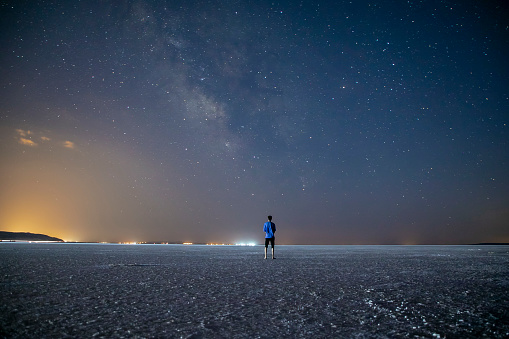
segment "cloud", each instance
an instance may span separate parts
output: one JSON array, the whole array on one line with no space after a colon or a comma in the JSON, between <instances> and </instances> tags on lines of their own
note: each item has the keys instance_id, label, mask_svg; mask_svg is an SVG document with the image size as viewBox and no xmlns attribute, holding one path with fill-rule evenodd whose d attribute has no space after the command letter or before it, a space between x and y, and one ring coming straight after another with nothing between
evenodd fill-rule
<instances>
[{"instance_id":1,"label":"cloud","mask_svg":"<svg viewBox=\"0 0 509 339\"><path fill-rule=\"evenodd\" d=\"M69 141L65 141L64 143L63 141L63 146L66 148L73 149L75 148L75 144L73 142Z\"/></svg>"},{"instance_id":2,"label":"cloud","mask_svg":"<svg viewBox=\"0 0 509 339\"><path fill-rule=\"evenodd\" d=\"M25 145L28 146L33 147L38 145L37 143L30 139L30 135L34 134L29 130L16 129L16 133L18 134L19 138L17 139L19 144Z\"/></svg>"},{"instance_id":3,"label":"cloud","mask_svg":"<svg viewBox=\"0 0 509 339\"><path fill-rule=\"evenodd\" d=\"M69 149L75 149L75 143L71 141L67 140L63 141L56 140L52 141L53 139L39 132L33 132L30 130L16 129L17 136L16 139L19 144L31 147L39 146L40 144L31 139L41 140L41 142L45 143L50 147L58 146L62 147Z\"/></svg>"},{"instance_id":4,"label":"cloud","mask_svg":"<svg viewBox=\"0 0 509 339\"><path fill-rule=\"evenodd\" d=\"M16 133L17 132L19 136L24 137L26 137L32 134L33 133L29 130L16 129Z\"/></svg>"},{"instance_id":5,"label":"cloud","mask_svg":"<svg viewBox=\"0 0 509 339\"><path fill-rule=\"evenodd\" d=\"M37 146L38 144L33 141L29 139L23 138L25 137L20 137L18 141L20 144L33 147L33 146Z\"/></svg>"}]
</instances>

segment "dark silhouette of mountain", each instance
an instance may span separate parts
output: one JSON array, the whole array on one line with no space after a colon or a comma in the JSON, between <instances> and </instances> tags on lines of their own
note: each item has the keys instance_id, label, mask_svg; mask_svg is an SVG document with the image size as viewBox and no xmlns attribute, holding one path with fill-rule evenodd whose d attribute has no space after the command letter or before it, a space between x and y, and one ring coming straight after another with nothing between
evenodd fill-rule
<instances>
[{"instance_id":1,"label":"dark silhouette of mountain","mask_svg":"<svg viewBox=\"0 0 509 339\"><path fill-rule=\"evenodd\" d=\"M4 240L29 241L56 241L63 242L63 240L55 237L51 237L43 234L39 234L20 232L12 232L0 231L0 240Z\"/></svg>"}]
</instances>

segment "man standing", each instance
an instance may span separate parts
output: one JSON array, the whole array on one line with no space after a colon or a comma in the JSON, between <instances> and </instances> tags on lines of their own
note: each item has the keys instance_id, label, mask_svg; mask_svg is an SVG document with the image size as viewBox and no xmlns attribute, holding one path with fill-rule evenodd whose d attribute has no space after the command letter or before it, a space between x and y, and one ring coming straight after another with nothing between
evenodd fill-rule
<instances>
[{"instance_id":1,"label":"man standing","mask_svg":"<svg viewBox=\"0 0 509 339\"><path fill-rule=\"evenodd\" d=\"M267 250L269 242L271 243L272 255L272 259L275 259L274 253L275 235L274 235L276 231L276 225L271 221L273 217L269 215L268 217L268 221L264 225L263 231L266 233L265 238L265 258L263 259L267 259Z\"/></svg>"}]
</instances>

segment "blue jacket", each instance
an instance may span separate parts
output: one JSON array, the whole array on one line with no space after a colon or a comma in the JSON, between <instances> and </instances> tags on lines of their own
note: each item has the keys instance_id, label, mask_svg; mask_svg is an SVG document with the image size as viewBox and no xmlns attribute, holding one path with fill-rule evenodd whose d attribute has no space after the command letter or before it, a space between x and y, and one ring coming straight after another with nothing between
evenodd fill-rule
<instances>
[{"instance_id":1,"label":"blue jacket","mask_svg":"<svg viewBox=\"0 0 509 339\"><path fill-rule=\"evenodd\" d=\"M276 231L276 226L274 223L267 221L264 225L263 231L267 233L266 234L265 238L273 238Z\"/></svg>"}]
</instances>

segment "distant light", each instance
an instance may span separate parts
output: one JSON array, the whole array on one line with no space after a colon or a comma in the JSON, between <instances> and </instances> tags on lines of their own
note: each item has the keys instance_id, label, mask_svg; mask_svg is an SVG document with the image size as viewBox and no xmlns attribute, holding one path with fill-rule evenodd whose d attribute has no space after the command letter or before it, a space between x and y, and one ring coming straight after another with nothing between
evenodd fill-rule
<instances>
[{"instance_id":1,"label":"distant light","mask_svg":"<svg viewBox=\"0 0 509 339\"><path fill-rule=\"evenodd\" d=\"M252 242L248 243L237 243L236 246L255 246L256 244Z\"/></svg>"},{"instance_id":2,"label":"distant light","mask_svg":"<svg viewBox=\"0 0 509 339\"><path fill-rule=\"evenodd\" d=\"M184 242L183 245L191 245L194 243L190 242Z\"/></svg>"}]
</instances>

